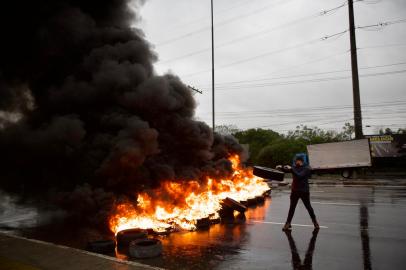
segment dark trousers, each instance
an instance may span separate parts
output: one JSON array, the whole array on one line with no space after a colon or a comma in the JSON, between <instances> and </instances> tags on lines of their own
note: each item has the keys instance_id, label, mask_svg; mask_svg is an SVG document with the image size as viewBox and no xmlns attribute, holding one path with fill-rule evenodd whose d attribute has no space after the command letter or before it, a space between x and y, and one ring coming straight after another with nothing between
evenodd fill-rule
<instances>
[{"instance_id":1,"label":"dark trousers","mask_svg":"<svg viewBox=\"0 0 406 270\"><path fill-rule=\"evenodd\" d=\"M310 202L310 193L308 192L294 191L293 190L290 196L290 207L287 220L287 223L291 223L291 222L293 218L298 201L301 199L309 214L312 220L315 221L316 217L313 209Z\"/></svg>"}]
</instances>

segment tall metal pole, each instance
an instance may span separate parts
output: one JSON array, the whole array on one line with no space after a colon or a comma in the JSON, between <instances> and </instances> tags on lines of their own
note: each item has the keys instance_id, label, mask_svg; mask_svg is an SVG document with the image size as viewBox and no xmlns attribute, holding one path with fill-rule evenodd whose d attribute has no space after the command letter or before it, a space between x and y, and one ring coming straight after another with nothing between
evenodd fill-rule
<instances>
[{"instance_id":1,"label":"tall metal pole","mask_svg":"<svg viewBox=\"0 0 406 270\"><path fill-rule=\"evenodd\" d=\"M357 51L355 30L354 15L353 0L348 0L349 16L350 43L351 45L351 61L352 73L353 95L354 118L355 138L358 139L363 139L362 120L361 105L360 98L359 79L358 70Z\"/></svg>"},{"instance_id":2,"label":"tall metal pole","mask_svg":"<svg viewBox=\"0 0 406 270\"><path fill-rule=\"evenodd\" d=\"M214 27L213 4L213 0L211 0L211 30L212 54L212 123L213 133L215 130L215 79L214 60Z\"/></svg>"}]
</instances>

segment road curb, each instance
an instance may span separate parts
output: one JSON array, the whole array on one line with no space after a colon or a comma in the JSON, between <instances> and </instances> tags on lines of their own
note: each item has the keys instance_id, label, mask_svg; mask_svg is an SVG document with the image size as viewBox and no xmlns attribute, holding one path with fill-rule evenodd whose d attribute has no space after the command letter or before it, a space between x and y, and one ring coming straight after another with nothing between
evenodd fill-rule
<instances>
[{"instance_id":1,"label":"road curb","mask_svg":"<svg viewBox=\"0 0 406 270\"><path fill-rule=\"evenodd\" d=\"M122 264L135 267L135 269L156 270L164 270L163 268L155 267L131 261L127 261L112 257L100 254L90 252L83 250L78 249L65 246L51 243L39 240L27 238L19 236L1 233L0 234L0 245L2 241L3 242L12 241L13 239L20 240L35 244L38 244L38 248L44 247L57 249L58 250L66 250L71 252L93 257L93 258L97 258L118 264ZM0 251L0 256L3 256ZM23 251L23 245L22 248Z\"/></svg>"}]
</instances>

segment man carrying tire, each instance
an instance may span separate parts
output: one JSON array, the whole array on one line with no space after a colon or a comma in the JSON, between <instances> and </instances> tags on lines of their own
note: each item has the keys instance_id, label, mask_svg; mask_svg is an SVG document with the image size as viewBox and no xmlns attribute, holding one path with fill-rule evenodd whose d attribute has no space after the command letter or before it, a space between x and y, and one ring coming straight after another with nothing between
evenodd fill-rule
<instances>
[{"instance_id":1,"label":"man carrying tire","mask_svg":"<svg viewBox=\"0 0 406 270\"><path fill-rule=\"evenodd\" d=\"M286 172L292 172L293 180L291 188L290 202L290 206L288 215L287 220L282 230L285 231L291 231L292 229L291 224L295 211L299 199L301 199L305 206L311 218L314 225L315 229L319 229L319 225L316 218L315 214L310 202L310 198L309 185L308 180L311 174L311 168L304 164L304 160L302 156L297 156L293 167L286 165L282 168Z\"/></svg>"}]
</instances>

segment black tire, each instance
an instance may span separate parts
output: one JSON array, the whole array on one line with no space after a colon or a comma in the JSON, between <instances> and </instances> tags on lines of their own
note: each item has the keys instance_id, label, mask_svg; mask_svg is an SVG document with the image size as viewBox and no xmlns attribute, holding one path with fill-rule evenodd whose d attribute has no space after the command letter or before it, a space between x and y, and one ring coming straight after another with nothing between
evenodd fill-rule
<instances>
[{"instance_id":1,"label":"black tire","mask_svg":"<svg viewBox=\"0 0 406 270\"><path fill-rule=\"evenodd\" d=\"M219 212L219 213L221 220L226 219L234 218L234 210L228 207L223 207Z\"/></svg>"},{"instance_id":2,"label":"black tire","mask_svg":"<svg viewBox=\"0 0 406 270\"><path fill-rule=\"evenodd\" d=\"M228 197L223 200L223 205L227 206L227 207L237 211L240 212L244 212L248 209L244 205L236 201L235 200Z\"/></svg>"},{"instance_id":3,"label":"black tire","mask_svg":"<svg viewBox=\"0 0 406 270\"><path fill-rule=\"evenodd\" d=\"M99 253L103 253L103 254L107 253L111 253L114 252L115 248L115 241L113 240L101 240L99 241L89 242L86 249L91 252Z\"/></svg>"},{"instance_id":4,"label":"black tire","mask_svg":"<svg viewBox=\"0 0 406 270\"><path fill-rule=\"evenodd\" d=\"M207 216L207 218L198 219L196 222L196 227L199 229L209 228L211 224L210 220Z\"/></svg>"},{"instance_id":5,"label":"black tire","mask_svg":"<svg viewBox=\"0 0 406 270\"><path fill-rule=\"evenodd\" d=\"M271 195L271 189L270 189L262 194L264 195L262 196L266 197L270 197ZM281 183L278 184L278 185L279 186Z\"/></svg>"},{"instance_id":6,"label":"black tire","mask_svg":"<svg viewBox=\"0 0 406 270\"><path fill-rule=\"evenodd\" d=\"M251 198L247 200L248 206L256 206L258 202L257 202L256 198Z\"/></svg>"},{"instance_id":7,"label":"black tire","mask_svg":"<svg viewBox=\"0 0 406 270\"><path fill-rule=\"evenodd\" d=\"M146 230L138 229L126 229L128 230L123 230L118 232L116 236L117 246L122 247L128 246L130 243L130 242L138 239L142 239L147 237L147 232Z\"/></svg>"},{"instance_id":8,"label":"black tire","mask_svg":"<svg viewBox=\"0 0 406 270\"><path fill-rule=\"evenodd\" d=\"M163 250L161 241L157 239L150 239L146 238L144 239L140 239L132 241L129 246L129 253L131 257L139 259L150 258L156 257L161 255Z\"/></svg>"},{"instance_id":9,"label":"black tire","mask_svg":"<svg viewBox=\"0 0 406 270\"><path fill-rule=\"evenodd\" d=\"M244 213L239 213L235 218L234 223L238 224L242 224L246 222L246 217Z\"/></svg>"},{"instance_id":10,"label":"black tire","mask_svg":"<svg viewBox=\"0 0 406 270\"><path fill-rule=\"evenodd\" d=\"M248 201L246 200L244 201L240 201L240 202L243 206L248 207L249 205L248 206Z\"/></svg>"}]
</instances>

